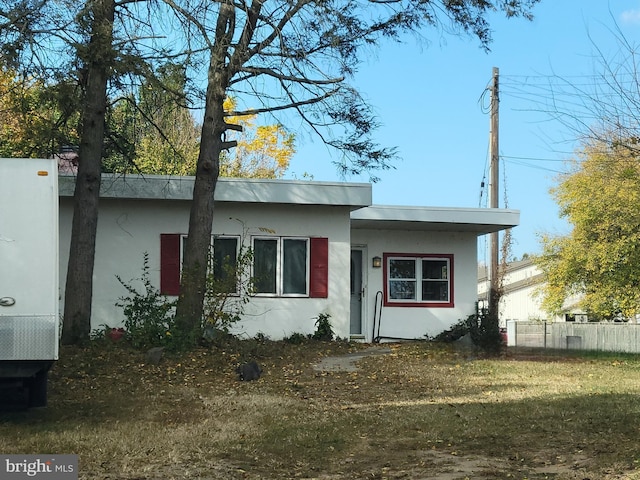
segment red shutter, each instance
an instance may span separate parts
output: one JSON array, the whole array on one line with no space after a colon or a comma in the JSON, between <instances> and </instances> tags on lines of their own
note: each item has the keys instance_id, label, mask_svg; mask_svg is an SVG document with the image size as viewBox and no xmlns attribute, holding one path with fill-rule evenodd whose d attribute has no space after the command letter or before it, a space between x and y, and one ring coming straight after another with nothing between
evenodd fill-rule
<instances>
[{"instance_id":1,"label":"red shutter","mask_svg":"<svg viewBox=\"0 0 640 480\"><path fill-rule=\"evenodd\" d=\"M310 241L310 287L309 296L312 298L328 298L328 261L329 259L328 238L311 238Z\"/></svg>"},{"instance_id":2,"label":"red shutter","mask_svg":"<svg viewBox=\"0 0 640 480\"><path fill-rule=\"evenodd\" d=\"M160 292L165 295L179 295L180 289L180 234L160 234Z\"/></svg>"}]
</instances>

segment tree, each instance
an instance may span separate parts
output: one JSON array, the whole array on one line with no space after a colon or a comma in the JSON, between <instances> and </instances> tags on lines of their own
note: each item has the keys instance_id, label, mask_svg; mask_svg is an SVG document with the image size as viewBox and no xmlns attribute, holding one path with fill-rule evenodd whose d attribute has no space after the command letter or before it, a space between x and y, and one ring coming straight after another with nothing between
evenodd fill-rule
<instances>
[{"instance_id":1,"label":"tree","mask_svg":"<svg viewBox=\"0 0 640 480\"><path fill-rule=\"evenodd\" d=\"M236 146L237 142L227 140L227 132L234 129L227 119L243 114L293 112L329 145L343 151L344 157L337 167L345 173L368 171L373 177L376 170L389 168L395 151L377 145L371 137L377 123L367 104L347 81L356 71L365 49L377 46L382 39L398 39L404 32L420 32L424 26L454 28L475 34L485 48L491 39L486 14L499 9L509 17L521 15L530 17L530 9L538 0L483 1L467 0L452 1L394 0L389 1L343 0L281 0L238 2L222 0L213 7L207 1L181 2L177 0L166 0L188 34L184 43L190 45L189 60L193 61L195 51L202 52L203 64L208 65L203 124L189 224L189 241L184 253L180 296L177 307L177 322L188 332L201 323L207 264L207 256L212 228L215 186L220 173L220 160L224 152ZM242 99L252 95L262 107L247 111L227 111L224 107L225 98L237 96ZM343 131L344 135L334 136L336 131Z\"/></svg>"},{"instance_id":2,"label":"tree","mask_svg":"<svg viewBox=\"0 0 640 480\"><path fill-rule=\"evenodd\" d=\"M231 132L231 138L237 140L237 147L231 152L223 152L220 161L220 176L227 177L260 178L280 178L288 168L290 160L295 152L294 135L290 133L280 124L264 125L256 125L257 114L238 117L231 117L227 119L227 123L241 125L242 133ZM236 103L234 99L227 98L224 105L225 111L235 110Z\"/></svg>"},{"instance_id":3,"label":"tree","mask_svg":"<svg viewBox=\"0 0 640 480\"><path fill-rule=\"evenodd\" d=\"M110 151L105 160L104 170L112 172L127 172L132 171L151 174L188 175L194 173L198 150L200 129L193 116L186 90L187 80L185 67L172 62L165 62L157 68L153 75L143 79L135 94L128 94L118 99L111 110L108 121Z\"/></svg>"},{"instance_id":4,"label":"tree","mask_svg":"<svg viewBox=\"0 0 640 480\"><path fill-rule=\"evenodd\" d=\"M148 174L171 175L195 175L200 138L200 128L195 119L186 97L186 81L183 68L174 64L166 64L161 67L156 81L147 81L142 84L137 95L129 95L117 101L108 116L107 154L103 164L103 171L121 173L133 171ZM231 132L238 145L232 152L224 152L220 160L220 175L226 177L263 178L278 178L284 174L295 151L293 134L289 133L279 124L267 125L256 125L257 114L231 118L228 122L242 126L242 132ZM228 97L225 101L225 110L234 110L235 101Z\"/></svg>"},{"instance_id":5,"label":"tree","mask_svg":"<svg viewBox=\"0 0 640 480\"><path fill-rule=\"evenodd\" d=\"M131 30L130 12L137 0L125 0L121 3L111 0L87 0L85 4L70 2L33 2L21 0L0 0L0 55L3 63L23 77L36 79L46 85L70 84L77 94L80 116L79 137L79 163L75 189L70 254L65 293L63 343L79 343L88 339L90 328L93 272L102 158L104 142L108 87L118 85L126 75L142 75L148 71L146 58L139 52L127 32L136 31L136 39L144 38L146 24L142 21L137 23L138 30ZM121 28L114 30L117 9L123 14L118 16ZM154 54L159 57L164 53L157 49Z\"/></svg>"},{"instance_id":6,"label":"tree","mask_svg":"<svg viewBox=\"0 0 640 480\"><path fill-rule=\"evenodd\" d=\"M0 51L3 63L10 68L23 71L26 77L39 78L43 81L68 77L68 71L73 71L72 66L81 68L82 108L79 148L79 165L74 198L74 210L71 239L71 250L65 293L63 343L77 343L88 338L90 327L93 267L102 152L107 85L115 62L113 43L113 27L116 5L114 0L90 0L77 11L72 11L72 4L2 0L0 4ZM72 60L66 54L69 49L75 51Z\"/></svg>"},{"instance_id":7,"label":"tree","mask_svg":"<svg viewBox=\"0 0 640 480\"><path fill-rule=\"evenodd\" d=\"M77 130L79 118L77 107L78 97L72 85L65 81L52 85L48 85L37 79L20 78L15 71L8 68L0 67L0 156L9 157L48 157L58 152L60 146L68 144L77 144L78 134Z\"/></svg>"},{"instance_id":8,"label":"tree","mask_svg":"<svg viewBox=\"0 0 640 480\"><path fill-rule=\"evenodd\" d=\"M78 343L87 338L90 327L93 264L100 178L109 85L122 93L124 76L150 78L153 74L152 63L169 59L186 64L191 80L205 78L206 88L200 93L203 115L188 241L183 264L182 293L177 306L177 318L187 331L201 322L208 250L213 216L213 196L223 153L239 144L227 136L238 128L227 122L230 117L269 113L283 126L292 121L289 115L295 115L327 144L343 152L343 158L336 166L344 173L369 172L374 180L376 170L389 168L395 150L378 146L371 137L378 123L358 91L347 83L365 52L384 39L398 40L405 31L418 33L428 26L476 35L486 50L491 39L487 15L497 10L509 17L531 17L530 9L540 0L481 1L473 0L314 0L252 0L248 2L167 0L153 4L139 0L87 0L86 4L0 0L0 54L8 67L23 66L32 76L77 75L82 101L79 165L74 202L71 258L67 274L63 343ZM223 103L228 97L237 98L240 105L254 104L255 108L226 111Z\"/></svg>"},{"instance_id":9,"label":"tree","mask_svg":"<svg viewBox=\"0 0 640 480\"><path fill-rule=\"evenodd\" d=\"M74 196L74 209L72 225L69 260L66 281L62 343L67 344L75 344L85 342L89 335L91 324L91 308L96 235L97 231L99 194L101 181L101 170L107 103L107 85L114 65L113 30L115 11L115 0L93 0L84 13L91 32L85 48L79 49L79 58L86 69L86 80L82 116L82 126L79 149L79 161Z\"/></svg>"},{"instance_id":10,"label":"tree","mask_svg":"<svg viewBox=\"0 0 640 480\"><path fill-rule=\"evenodd\" d=\"M637 156L628 147L638 141L630 140L619 145L594 141L584 146L579 159L573 160L571 171L561 177L552 193L560 208L560 213L573 227L571 233L565 236L546 236L542 237L543 253L534 260L546 276L546 282L543 288L543 307L554 314L561 313L566 300L575 294L580 300L581 307L599 318L610 319L620 315L631 317L640 311L640 163Z\"/></svg>"},{"instance_id":11,"label":"tree","mask_svg":"<svg viewBox=\"0 0 640 480\"><path fill-rule=\"evenodd\" d=\"M627 39L615 23L609 31L618 47L613 54L602 50L595 41L591 41L593 52L593 71L586 75L573 75L567 79L557 75L548 76L546 85L537 84L533 90L527 92L524 84L520 90L520 94L529 97L533 105L532 112L544 114L564 127L558 131L568 131L567 138L554 138L553 141L574 142L584 145L615 145L620 148L625 148L637 154L640 150L640 103L640 43L635 43Z\"/></svg>"},{"instance_id":12,"label":"tree","mask_svg":"<svg viewBox=\"0 0 640 480\"><path fill-rule=\"evenodd\" d=\"M638 313L638 297L635 292L640 276L636 251L638 218L637 168L640 151L640 80L638 73L640 66L640 44L630 42L616 25L610 30L619 47L612 56L592 42L595 73L576 82L556 76L549 78L548 95L542 96L536 91L537 110L545 112L564 126L581 146L569 172L560 177L558 185L552 192L560 207L561 214L573 225L573 231L567 236L543 235L542 240L543 253L534 259L547 275L547 283L543 291L543 306L552 313L561 313L564 302L570 298L581 298L581 306L595 317L609 319L621 315L629 317Z\"/></svg>"}]
</instances>

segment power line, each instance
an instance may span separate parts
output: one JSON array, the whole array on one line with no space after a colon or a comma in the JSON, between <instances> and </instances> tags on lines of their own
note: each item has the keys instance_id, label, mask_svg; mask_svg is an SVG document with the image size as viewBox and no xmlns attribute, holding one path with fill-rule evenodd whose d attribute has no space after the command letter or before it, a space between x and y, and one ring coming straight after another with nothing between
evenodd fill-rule
<instances>
[{"instance_id":1,"label":"power line","mask_svg":"<svg viewBox=\"0 0 640 480\"><path fill-rule=\"evenodd\" d=\"M553 173L560 174L567 173L564 171L558 170L534 164L521 161L513 160L504 160L508 163L512 164L526 167L539 170L547 171ZM504 156L501 158L505 158Z\"/></svg>"},{"instance_id":2,"label":"power line","mask_svg":"<svg viewBox=\"0 0 640 480\"><path fill-rule=\"evenodd\" d=\"M565 162L568 160L564 159L553 159L549 158L529 157L517 156L501 155L501 157L506 159L525 160L533 161L550 162Z\"/></svg>"}]
</instances>

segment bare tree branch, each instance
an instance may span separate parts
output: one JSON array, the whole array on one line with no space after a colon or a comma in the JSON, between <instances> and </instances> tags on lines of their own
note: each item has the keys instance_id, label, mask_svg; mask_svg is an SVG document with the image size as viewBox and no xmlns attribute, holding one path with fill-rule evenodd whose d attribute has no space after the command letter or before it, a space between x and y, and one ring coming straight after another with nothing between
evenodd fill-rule
<instances>
[{"instance_id":1,"label":"bare tree branch","mask_svg":"<svg viewBox=\"0 0 640 480\"><path fill-rule=\"evenodd\" d=\"M341 89L334 89L318 97L300 101L293 102L272 107L266 108L237 111L225 112L225 116L240 116L255 115L289 109L299 109L303 106L316 104L324 101L328 98L336 94Z\"/></svg>"}]
</instances>

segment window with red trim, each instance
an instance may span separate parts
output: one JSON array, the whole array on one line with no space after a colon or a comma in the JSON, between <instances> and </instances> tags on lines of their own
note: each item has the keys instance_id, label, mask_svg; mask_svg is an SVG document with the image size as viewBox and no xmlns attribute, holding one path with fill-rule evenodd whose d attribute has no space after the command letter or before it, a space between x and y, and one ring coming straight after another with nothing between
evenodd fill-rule
<instances>
[{"instance_id":1,"label":"window with red trim","mask_svg":"<svg viewBox=\"0 0 640 480\"><path fill-rule=\"evenodd\" d=\"M175 296L179 295L180 289L182 258L188 237L183 234L160 234L160 294ZM212 259L211 267L214 280L229 288L228 293L236 293L233 282L229 282L227 277L235 270L240 240L239 236L221 236L213 235L212 240Z\"/></svg>"},{"instance_id":2,"label":"window with red trim","mask_svg":"<svg viewBox=\"0 0 640 480\"><path fill-rule=\"evenodd\" d=\"M252 239L254 261L252 274L254 279L255 293L261 295L324 298L328 298L328 238L313 238L260 236Z\"/></svg>"},{"instance_id":3,"label":"window with red trim","mask_svg":"<svg viewBox=\"0 0 640 480\"><path fill-rule=\"evenodd\" d=\"M306 238L292 237L257 237L253 239L254 259L253 274L258 293L276 296L296 296L316 298L328 298L328 239L323 237ZM160 274L161 293L167 295L178 295L180 290L180 281L182 250L182 242L186 242L186 236L179 234L162 234L160 240L161 261ZM233 263L232 254L239 243L239 237L222 237L214 236L213 242L214 250L214 275L216 270L215 263ZM221 275L225 272L219 269Z\"/></svg>"},{"instance_id":4,"label":"window with red trim","mask_svg":"<svg viewBox=\"0 0 640 480\"><path fill-rule=\"evenodd\" d=\"M406 254L384 254L385 305L392 306L425 307L454 307L453 290L453 255L445 254Z\"/></svg>"}]
</instances>

